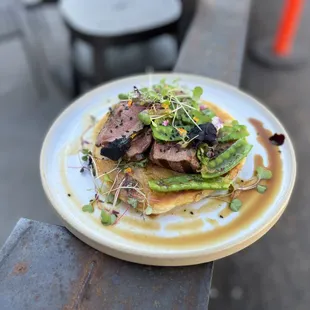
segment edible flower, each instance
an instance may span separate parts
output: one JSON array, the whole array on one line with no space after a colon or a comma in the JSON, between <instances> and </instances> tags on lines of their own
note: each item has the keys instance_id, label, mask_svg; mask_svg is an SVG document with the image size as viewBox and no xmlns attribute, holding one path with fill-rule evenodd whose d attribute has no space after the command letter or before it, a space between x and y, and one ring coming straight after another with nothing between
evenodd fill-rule
<instances>
[{"instance_id":1,"label":"edible flower","mask_svg":"<svg viewBox=\"0 0 310 310\"><path fill-rule=\"evenodd\" d=\"M223 126L223 122L219 117L215 116L212 118L212 123L217 130L221 129Z\"/></svg>"},{"instance_id":2,"label":"edible flower","mask_svg":"<svg viewBox=\"0 0 310 310\"><path fill-rule=\"evenodd\" d=\"M200 105L199 107L200 111L202 111L208 108L204 105Z\"/></svg>"},{"instance_id":3,"label":"edible flower","mask_svg":"<svg viewBox=\"0 0 310 310\"><path fill-rule=\"evenodd\" d=\"M123 171L127 174L131 174L132 173L132 169L129 167L127 168Z\"/></svg>"},{"instance_id":4,"label":"edible flower","mask_svg":"<svg viewBox=\"0 0 310 310\"><path fill-rule=\"evenodd\" d=\"M169 124L169 120L164 120L162 123L163 126L168 126Z\"/></svg>"},{"instance_id":5,"label":"edible flower","mask_svg":"<svg viewBox=\"0 0 310 310\"><path fill-rule=\"evenodd\" d=\"M133 102L132 101L130 98L127 103L128 107L131 107Z\"/></svg>"},{"instance_id":6,"label":"edible flower","mask_svg":"<svg viewBox=\"0 0 310 310\"><path fill-rule=\"evenodd\" d=\"M187 134L187 131L183 128L177 128L178 131L181 136L183 136Z\"/></svg>"},{"instance_id":7,"label":"edible flower","mask_svg":"<svg viewBox=\"0 0 310 310\"><path fill-rule=\"evenodd\" d=\"M164 102L163 104L162 102L162 106L164 109L168 109L169 107L169 103L168 102Z\"/></svg>"},{"instance_id":8,"label":"edible flower","mask_svg":"<svg viewBox=\"0 0 310 310\"><path fill-rule=\"evenodd\" d=\"M285 136L283 134L279 134L275 133L274 135L269 138L270 142L274 145L280 146L283 145L283 144L285 140Z\"/></svg>"}]
</instances>

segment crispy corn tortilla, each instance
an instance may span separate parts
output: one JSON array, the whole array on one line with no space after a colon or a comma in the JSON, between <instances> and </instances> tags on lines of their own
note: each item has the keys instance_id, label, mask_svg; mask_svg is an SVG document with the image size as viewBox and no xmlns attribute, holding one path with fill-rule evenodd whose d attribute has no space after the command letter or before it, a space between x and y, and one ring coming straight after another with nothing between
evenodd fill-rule
<instances>
[{"instance_id":1,"label":"crispy corn tortilla","mask_svg":"<svg viewBox=\"0 0 310 310\"><path fill-rule=\"evenodd\" d=\"M176 207L199 201L212 193L214 190L189 190L185 191L164 193L152 191L148 185L148 181L152 179L158 179L167 178L176 175L180 175L177 172L148 163L145 168L134 168L132 172L132 177L139 182L141 190L146 196L152 208L152 214L161 214L169 211ZM112 170L116 167L116 162L109 159L104 159L100 154L100 148L94 146L93 152L97 173L99 176ZM244 164L245 160L244 160L230 171L227 176L231 180L235 179L242 168ZM94 131L94 137L95 139L104 125L108 118L107 113L96 125ZM224 112L220 117L225 121L234 120L231 116ZM128 197L124 191L120 191L120 195L119 197L122 201L127 202ZM114 171L109 174L109 177L114 181L118 172ZM145 204L139 203L137 208L141 211L145 208ZM124 175L123 173L119 173L118 180L123 179Z\"/></svg>"}]
</instances>

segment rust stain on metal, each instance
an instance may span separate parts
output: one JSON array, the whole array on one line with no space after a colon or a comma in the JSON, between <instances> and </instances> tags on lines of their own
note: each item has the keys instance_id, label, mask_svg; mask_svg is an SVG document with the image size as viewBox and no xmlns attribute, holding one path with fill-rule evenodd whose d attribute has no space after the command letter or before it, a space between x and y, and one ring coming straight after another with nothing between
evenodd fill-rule
<instances>
[{"instance_id":1,"label":"rust stain on metal","mask_svg":"<svg viewBox=\"0 0 310 310\"><path fill-rule=\"evenodd\" d=\"M87 263L85 268L84 269L79 281L76 284L76 288L75 292L76 292L71 301L71 304L63 306L63 310L75 310L80 309L81 305L84 295L86 289L91 279L97 264L97 262L93 259L88 263Z\"/></svg>"},{"instance_id":2,"label":"rust stain on metal","mask_svg":"<svg viewBox=\"0 0 310 310\"><path fill-rule=\"evenodd\" d=\"M28 264L24 262L22 262L15 264L15 265L13 269L13 273L14 275L18 275L25 274L28 270Z\"/></svg>"}]
</instances>

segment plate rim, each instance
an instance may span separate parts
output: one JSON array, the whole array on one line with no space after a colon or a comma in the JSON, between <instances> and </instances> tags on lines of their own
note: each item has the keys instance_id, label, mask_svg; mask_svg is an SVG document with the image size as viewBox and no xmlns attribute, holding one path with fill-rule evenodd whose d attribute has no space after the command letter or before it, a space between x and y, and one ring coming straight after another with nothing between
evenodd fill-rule
<instances>
[{"instance_id":1,"label":"plate rim","mask_svg":"<svg viewBox=\"0 0 310 310\"><path fill-rule=\"evenodd\" d=\"M120 83L133 78L140 79L144 79L148 74L143 74L133 75L118 79L113 80L98 86L75 99L56 117L46 134L43 142L40 154L40 175L42 184L45 194L59 217L61 218L69 230L80 239L100 251L104 247L107 254L129 261L153 265L168 266L190 265L198 263L202 263L221 258L237 252L247 247L256 241L271 229L281 216L286 208L292 193L296 179L297 169L297 165L295 151L292 140L284 126L276 116L267 107L254 97L234 86L218 80L203 76L192 74L173 72L157 72L152 74L153 77L163 77L161 76L183 78L188 80L195 79L199 79L210 85L218 85L222 88L227 88L243 97L247 97L262 109L264 113L271 117L276 124L282 130L286 137L286 144L288 144L288 150L291 155L292 161L292 173L285 199L274 215L270 220L250 234L243 236L231 245L222 246L214 251L210 251L210 249L195 249L180 253L176 253L164 251L150 251L139 248L139 253L131 246L127 246L122 243L120 248L116 248L114 244L106 239L100 239L92 231L75 220L65 215L63 210L54 199L44 175L44 160L46 151L50 138L61 119L69 113L73 106L83 101L87 97L92 97L101 91L105 86ZM131 257L123 258L124 254Z\"/></svg>"}]
</instances>

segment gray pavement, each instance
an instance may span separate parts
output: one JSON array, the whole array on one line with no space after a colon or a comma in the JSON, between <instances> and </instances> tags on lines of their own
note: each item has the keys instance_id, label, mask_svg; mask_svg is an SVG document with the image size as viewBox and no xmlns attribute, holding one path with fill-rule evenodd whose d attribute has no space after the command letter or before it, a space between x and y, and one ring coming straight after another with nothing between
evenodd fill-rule
<instances>
[{"instance_id":1,"label":"gray pavement","mask_svg":"<svg viewBox=\"0 0 310 310\"><path fill-rule=\"evenodd\" d=\"M295 191L287 210L273 229L264 237L254 245L234 255L216 262L210 306L210 310L243 310L308 309L310 302L310 248L308 238L310 234L310 210L309 206L310 166L308 160L310 137L310 83L310 65L296 71L275 71L262 67L246 57L242 80L242 88L264 102L279 117L291 134L295 145L299 169ZM21 216L51 223L59 223L44 195L39 178L39 153L44 136L52 121L68 103L68 99L54 84L48 73L46 64L53 66L53 70L66 68L68 53L65 36L59 38L55 33L56 28L59 34L63 27L53 19L58 18L48 9L46 19L54 22L53 28L40 28L39 39L50 34L57 44L53 45L50 52L44 47L45 59L38 59L41 74L45 77L42 82L48 91L43 97L39 97L36 89L39 85L31 77L31 71L20 39L14 38L0 42L0 199L0 245L4 242L14 225ZM282 1L256 0L253 6L249 36L249 44L262 37L272 35ZM297 44L304 47L310 59L310 22L310 5L307 4Z\"/></svg>"}]
</instances>

